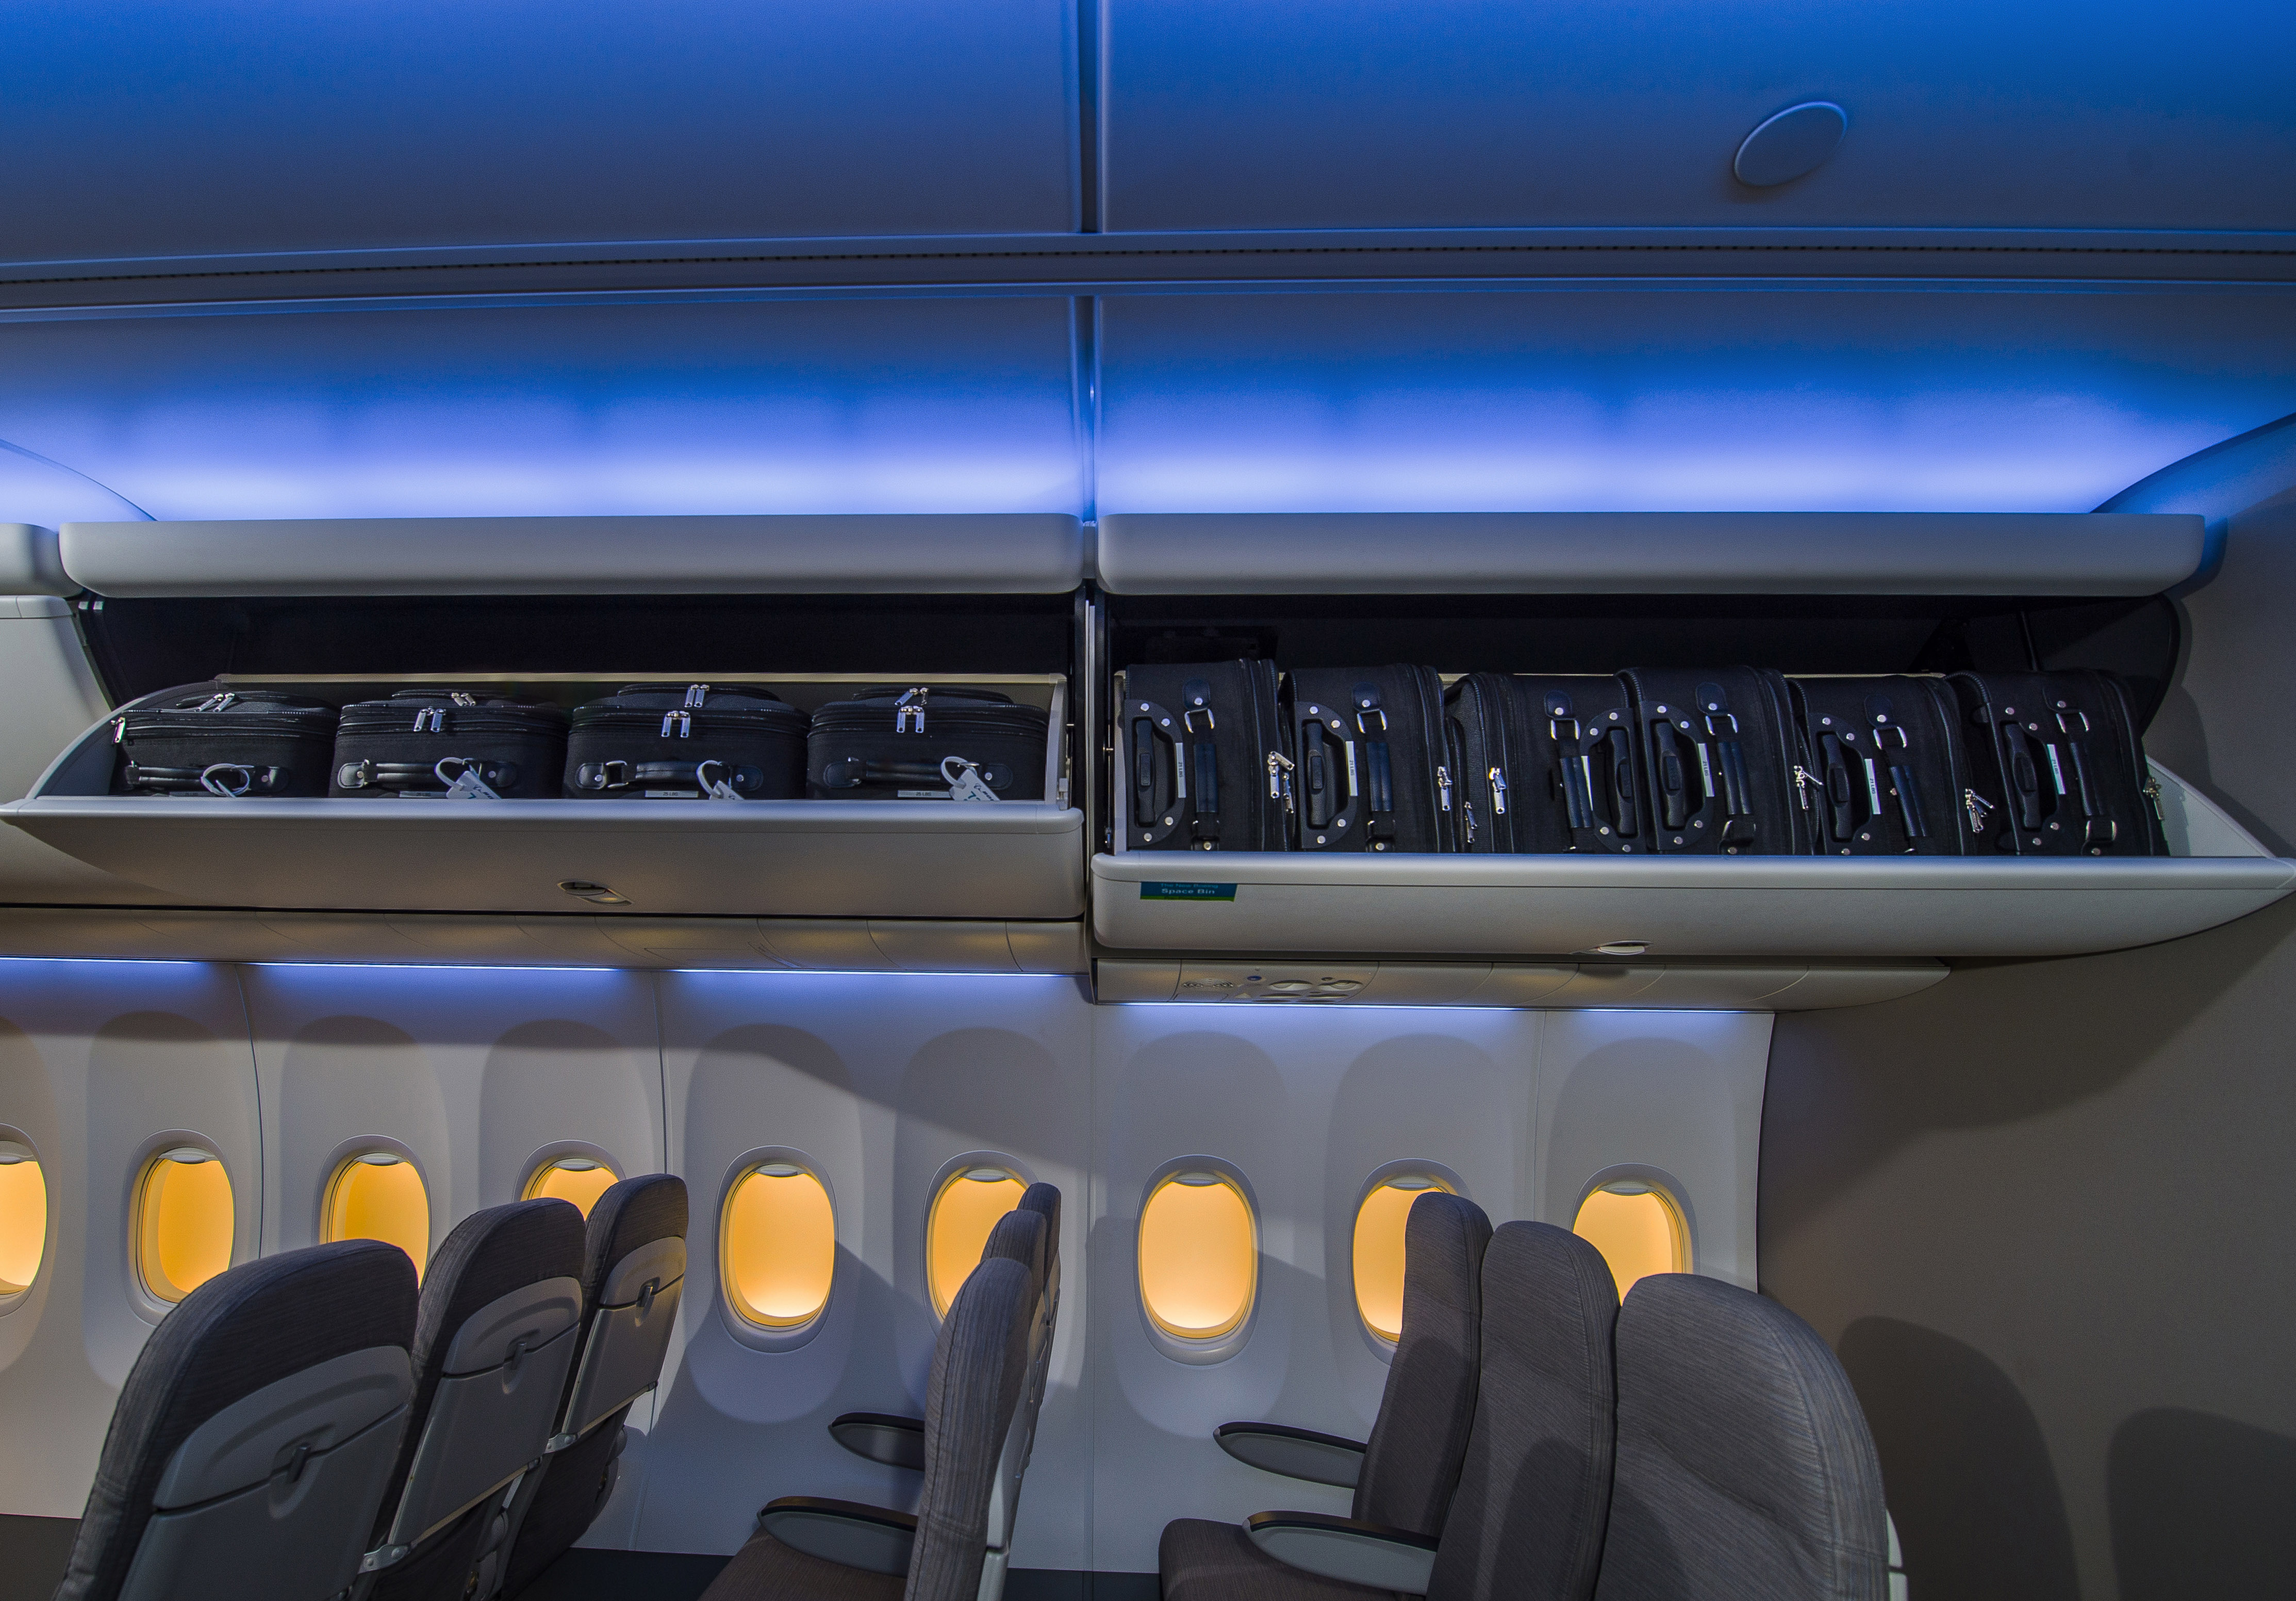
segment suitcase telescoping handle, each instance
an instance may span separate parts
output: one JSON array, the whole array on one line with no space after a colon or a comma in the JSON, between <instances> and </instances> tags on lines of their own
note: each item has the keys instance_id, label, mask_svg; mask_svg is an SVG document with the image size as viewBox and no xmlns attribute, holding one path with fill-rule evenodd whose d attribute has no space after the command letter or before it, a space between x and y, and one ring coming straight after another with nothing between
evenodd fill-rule
<instances>
[{"instance_id":1,"label":"suitcase telescoping handle","mask_svg":"<svg viewBox=\"0 0 2296 1601\"><path fill-rule=\"evenodd\" d=\"M869 785L935 784L947 788L950 781L940 762L874 762L857 756L830 761L821 769L823 787L833 789L856 788ZM978 773L994 791L1009 788L1013 781L1013 771L999 764L978 764Z\"/></svg>"},{"instance_id":2,"label":"suitcase telescoping handle","mask_svg":"<svg viewBox=\"0 0 2296 1601\"><path fill-rule=\"evenodd\" d=\"M1190 680L1183 685L1183 709L1177 715L1157 702L1135 699L1129 704L1128 757L1132 819L1144 844L1151 844L1181 826L1181 811L1185 808L1191 848L1217 850L1221 836L1221 791L1216 738L1217 725L1208 680Z\"/></svg>"},{"instance_id":3,"label":"suitcase telescoping handle","mask_svg":"<svg viewBox=\"0 0 2296 1601\"><path fill-rule=\"evenodd\" d=\"M201 767L169 767L147 765L130 761L126 766L125 781L128 789L163 794L202 793L226 798L236 798L251 794L278 794L290 785L292 774L291 768L217 762Z\"/></svg>"}]
</instances>

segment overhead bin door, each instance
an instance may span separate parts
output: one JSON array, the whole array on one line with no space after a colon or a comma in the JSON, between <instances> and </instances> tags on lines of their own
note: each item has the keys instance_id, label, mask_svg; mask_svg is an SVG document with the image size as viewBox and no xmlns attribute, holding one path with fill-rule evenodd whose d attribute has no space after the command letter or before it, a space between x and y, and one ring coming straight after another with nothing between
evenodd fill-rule
<instances>
[{"instance_id":1,"label":"overhead bin door","mask_svg":"<svg viewBox=\"0 0 2296 1601\"><path fill-rule=\"evenodd\" d=\"M11 7L0 37L0 95L10 108L11 158L0 178L0 257L15 261L897 233L1041 231L1072 227L1073 63L1067 8L1051 0L800 0L758 5L620 0L422 0L388 6L151 0L99 6L51 0Z\"/></svg>"},{"instance_id":2,"label":"overhead bin door","mask_svg":"<svg viewBox=\"0 0 2296 1601\"><path fill-rule=\"evenodd\" d=\"M2296 11L2222 1L2176 8L1910 0L1866 6L1683 0L1636 7L1493 0L1235 3L1232 0L1110 0L1104 155L1109 226L1120 229L1799 225L2282 229L2296 222L2296 131L2285 116L2284 62L2296 50ZM1840 102L1849 127L1833 160L1800 181L1757 190L1733 177L1733 154L1757 124L1812 99Z\"/></svg>"}]
</instances>

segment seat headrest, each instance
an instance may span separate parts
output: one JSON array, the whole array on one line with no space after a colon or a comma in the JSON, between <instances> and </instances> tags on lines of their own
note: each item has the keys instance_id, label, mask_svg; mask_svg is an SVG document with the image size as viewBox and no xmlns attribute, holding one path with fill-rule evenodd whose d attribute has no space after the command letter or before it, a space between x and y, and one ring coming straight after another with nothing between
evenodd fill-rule
<instances>
[{"instance_id":1,"label":"seat headrest","mask_svg":"<svg viewBox=\"0 0 2296 1601\"><path fill-rule=\"evenodd\" d=\"M413 1351L418 1376L418 1412L427 1395L425 1368L435 1370L466 1322L503 1297L545 1281L562 1278L579 1280L583 1267L583 1227L580 1213L567 1202L545 1199L513 1203L476 1212L458 1223L441 1245L425 1276Z\"/></svg>"},{"instance_id":2,"label":"seat headrest","mask_svg":"<svg viewBox=\"0 0 2296 1601\"><path fill-rule=\"evenodd\" d=\"M607 1280L618 1264L634 1252L658 1240L685 1238L689 1221L688 1193L684 1180L673 1174L655 1173L626 1178L606 1189L593 1205L586 1223L583 1280L587 1304L595 1305Z\"/></svg>"},{"instance_id":3,"label":"seat headrest","mask_svg":"<svg viewBox=\"0 0 2296 1601\"><path fill-rule=\"evenodd\" d=\"M984 1246L980 1260L984 1263L993 1260L1011 1260L1018 1262L1029 1272L1033 1294L1041 1296L1047 1270L1047 1228L1042 1213L1017 1207L996 1221Z\"/></svg>"},{"instance_id":4,"label":"seat headrest","mask_svg":"<svg viewBox=\"0 0 2296 1601\"><path fill-rule=\"evenodd\" d=\"M163 1319L136 1358L119 1399L70 1559L65 1589L89 1601L110 1601L124 1582L165 1469L192 1432L224 1409L290 1376L373 1347L407 1348L414 1335L418 1296L413 1264L404 1251L376 1240L350 1240L278 1254L227 1270L196 1288Z\"/></svg>"},{"instance_id":5,"label":"seat headrest","mask_svg":"<svg viewBox=\"0 0 2296 1601\"><path fill-rule=\"evenodd\" d=\"M1655 1523L1662 1536L1680 1533L1682 1515L1718 1534L1708 1559L1734 1554L1711 1578L1724 1589L1781 1595L1854 1595L1869 1583L1878 1591L1885 1564L1886 1532L1880 1465L1862 1409L1835 1353L1807 1322L1769 1298L1707 1277L1669 1273L1644 1278L1628 1294L1617 1322L1620 1505L1615 1561L1630 1573L1660 1541L1637 1536ZM1607 1585L1615 1556L1606 1549L1603 1575Z\"/></svg>"},{"instance_id":6,"label":"seat headrest","mask_svg":"<svg viewBox=\"0 0 2296 1601\"><path fill-rule=\"evenodd\" d=\"M1019 1209L1033 1212L1044 1217L1046 1227L1046 1260L1048 1266L1059 1259L1062 1193L1054 1185L1039 1181L1029 1186L1017 1205Z\"/></svg>"}]
</instances>

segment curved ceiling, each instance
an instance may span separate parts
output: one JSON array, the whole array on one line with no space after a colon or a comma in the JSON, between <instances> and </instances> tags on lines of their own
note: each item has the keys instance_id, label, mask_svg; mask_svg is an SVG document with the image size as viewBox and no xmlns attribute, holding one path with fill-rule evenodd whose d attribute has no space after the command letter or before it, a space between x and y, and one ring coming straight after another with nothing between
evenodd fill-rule
<instances>
[{"instance_id":1,"label":"curved ceiling","mask_svg":"<svg viewBox=\"0 0 2296 1601\"><path fill-rule=\"evenodd\" d=\"M2296 410L2296 7L1990 0L1660 0L1641 7L1511 0L553 0L312 6L302 0L22 0L0 14L0 520L122 516L119 496L162 518L642 511L1712 509L2080 510L2193 451ZM1765 117L1809 98L1848 108L1840 151L1808 176L1756 190L1732 176L1732 153Z\"/></svg>"}]
</instances>

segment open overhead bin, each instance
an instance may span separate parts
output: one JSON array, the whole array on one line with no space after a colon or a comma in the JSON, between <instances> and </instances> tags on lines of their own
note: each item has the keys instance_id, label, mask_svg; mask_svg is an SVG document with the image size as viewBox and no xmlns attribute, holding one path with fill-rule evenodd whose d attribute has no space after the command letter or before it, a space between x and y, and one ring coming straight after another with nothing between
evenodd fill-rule
<instances>
[{"instance_id":1,"label":"open overhead bin","mask_svg":"<svg viewBox=\"0 0 2296 1601\"><path fill-rule=\"evenodd\" d=\"M2273 856L2213 804L2156 763L2172 856L2144 858L1469 855L1264 853L1126 853L1096 855L1092 864L1095 931L1104 945L1126 951L1647 957L1958 958L2059 956L2146 944L2204 930L2254 911L2296 889L2296 862Z\"/></svg>"},{"instance_id":2,"label":"open overhead bin","mask_svg":"<svg viewBox=\"0 0 2296 1601\"><path fill-rule=\"evenodd\" d=\"M914 674L903 682L990 688L1049 714L1044 801L953 801L281 798L112 795L114 722L99 723L55 763L28 798L0 809L0 818L80 862L201 905L332 911L552 912L598 911L603 914L997 919L1071 919L1083 912L1083 818L1067 801L1064 680L1056 674ZM684 681L681 674L463 674L432 681L578 704L637 680ZM807 712L887 675L747 675ZM417 683L416 678L265 678L261 685L346 703ZM136 705L256 685L255 679L225 677L149 696Z\"/></svg>"}]
</instances>

